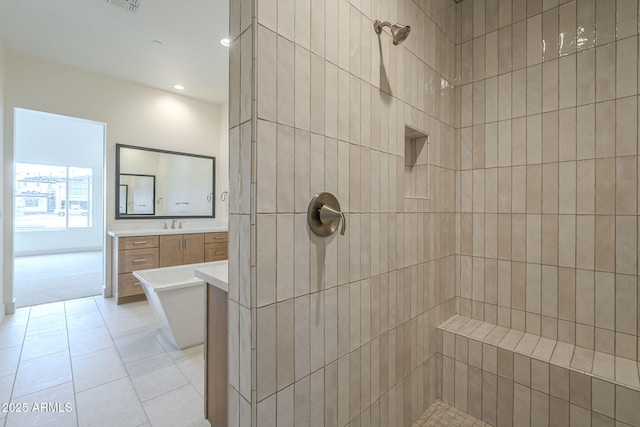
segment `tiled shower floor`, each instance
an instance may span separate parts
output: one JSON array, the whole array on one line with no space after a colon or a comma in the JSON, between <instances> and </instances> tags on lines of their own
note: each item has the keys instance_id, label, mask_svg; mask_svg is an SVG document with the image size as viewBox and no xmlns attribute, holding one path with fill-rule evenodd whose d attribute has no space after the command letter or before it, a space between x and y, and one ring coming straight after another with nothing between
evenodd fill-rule
<instances>
[{"instance_id":1,"label":"tiled shower floor","mask_svg":"<svg viewBox=\"0 0 640 427\"><path fill-rule=\"evenodd\" d=\"M433 404L432 404L426 412L414 423L413 427L454 427L489 427L489 425L442 401L438 400Z\"/></svg>"}]
</instances>

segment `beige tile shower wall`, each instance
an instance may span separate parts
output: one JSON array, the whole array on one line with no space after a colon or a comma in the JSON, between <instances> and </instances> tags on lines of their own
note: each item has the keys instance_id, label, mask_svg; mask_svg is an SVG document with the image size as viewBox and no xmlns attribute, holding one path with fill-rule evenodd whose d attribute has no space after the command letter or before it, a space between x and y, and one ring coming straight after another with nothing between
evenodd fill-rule
<instances>
[{"instance_id":1,"label":"beige tile shower wall","mask_svg":"<svg viewBox=\"0 0 640 427\"><path fill-rule=\"evenodd\" d=\"M461 3L460 83L461 87L460 134L460 279L461 314L628 358L638 358L639 305L638 276L638 0L466 0Z\"/></svg>"},{"instance_id":2,"label":"beige tile shower wall","mask_svg":"<svg viewBox=\"0 0 640 427\"><path fill-rule=\"evenodd\" d=\"M229 197L229 296L228 319L229 323L228 340L229 353L228 362L228 426L250 426L255 413L255 398L253 377L255 353L255 312L251 294L252 283L255 279L255 257L252 250L254 242L252 238L254 221L255 203L252 199L252 190L255 186L253 143L252 125L255 121L255 82L253 73L254 49L254 26L255 8L254 0L231 0L230 5L230 18L229 33L232 43L230 48L229 115Z\"/></svg>"},{"instance_id":3,"label":"beige tile shower wall","mask_svg":"<svg viewBox=\"0 0 640 427\"><path fill-rule=\"evenodd\" d=\"M240 64L244 73L244 33L255 43L255 99L253 123L237 120L234 140L240 148L231 148L231 174L239 193L231 232L246 230L252 251L251 265L240 266L238 275L251 270L253 324L251 398L253 424L277 426L360 426L411 425L436 397L435 327L455 310L456 241L455 222L455 171L457 166L455 72L455 4L451 1L374 0L257 0L257 20L242 34L240 53L232 51L232 64ZM405 125L429 134L430 199L404 199ZM347 235L319 238L308 230L306 212L311 196L323 190L335 194L347 216ZM375 18L412 25L411 35L401 46L395 47L387 30L379 40L372 27ZM244 177L252 176L255 186L247 205L242 203ZM240 395L244 403L242 357L240 361ZM240 328L246 303L240 300ZM237 277L242 300L243 279ZM239 254L247 240L240 238ZM251 150L242 142L249 142L254 134ZM232 268L244 259L240 253Z\"/></svg>"}]
</instances>

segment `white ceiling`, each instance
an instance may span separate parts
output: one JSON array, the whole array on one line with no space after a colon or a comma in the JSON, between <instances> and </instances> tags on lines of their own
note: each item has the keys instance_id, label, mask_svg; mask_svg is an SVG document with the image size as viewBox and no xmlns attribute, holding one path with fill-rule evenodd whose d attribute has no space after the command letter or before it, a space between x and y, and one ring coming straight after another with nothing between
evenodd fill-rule
<instances>
[{"instance_id":1,"label":"white ceiling","mask_svg":"<svg viewBox=\"0 0 640 427\"><path fill-rule=\"evenodd\" d=\"M0 33L7 48L59 62L214 103L225 103L228 98L228 48L223 47L219 41L228 35L229 0L143 0L138 11L133 13L103 0L0 0ZM185 90L177 91L172 86L177 83L184 84ZM154 40L162 41L162 45L154 44Z\"/></svg>"}]
</instances>

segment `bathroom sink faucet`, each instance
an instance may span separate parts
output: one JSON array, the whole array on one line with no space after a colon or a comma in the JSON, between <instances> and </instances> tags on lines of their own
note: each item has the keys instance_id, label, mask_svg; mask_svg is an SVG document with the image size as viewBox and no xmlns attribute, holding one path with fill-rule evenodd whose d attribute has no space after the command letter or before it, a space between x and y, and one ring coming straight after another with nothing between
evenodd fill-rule
<instances>
[{"instance_id":1,"label":"bathroom sink faucet","mask_svg":"<svg viewBox=\"0 0 640 427\"><path fill-rule=\"evenodd\" d=\"M176 227L176 220L174 219L172 220L171 229L175 229Z\"/></svg>"}]
</instances>

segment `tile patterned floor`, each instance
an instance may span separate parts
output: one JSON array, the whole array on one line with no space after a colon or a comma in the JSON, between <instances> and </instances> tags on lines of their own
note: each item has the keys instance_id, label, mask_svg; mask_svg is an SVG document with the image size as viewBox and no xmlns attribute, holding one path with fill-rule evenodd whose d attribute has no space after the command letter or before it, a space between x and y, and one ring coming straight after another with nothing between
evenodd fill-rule
<instances>
[{"instance_id":1,"label":"tile patterned floor","mask_svg":"<svg viewBox=\"0 0 640 427\"><path fill-rule=\"evenodd\" d=\"M69 427L102 426L109 427L138 426L205 427L210 425L203 417L204 373L203 345L180 351L162 337L152 311L146 301L118 306L111 300L98 296L17 309L15 314L7 317L0 325L0 427L53 426Z\"/></svg>"},{"instance_id":2,"label":"tile patterned floor","mask_svg":"<svg viewBox=\"0 0 640 427\"><path fill-rule=\"evenodd\" d=\"M433 404L432 404L426 412L414 423L413 427L490 427L489 425L442 401L438 400Z\"/></svg>"}]
</instances>

